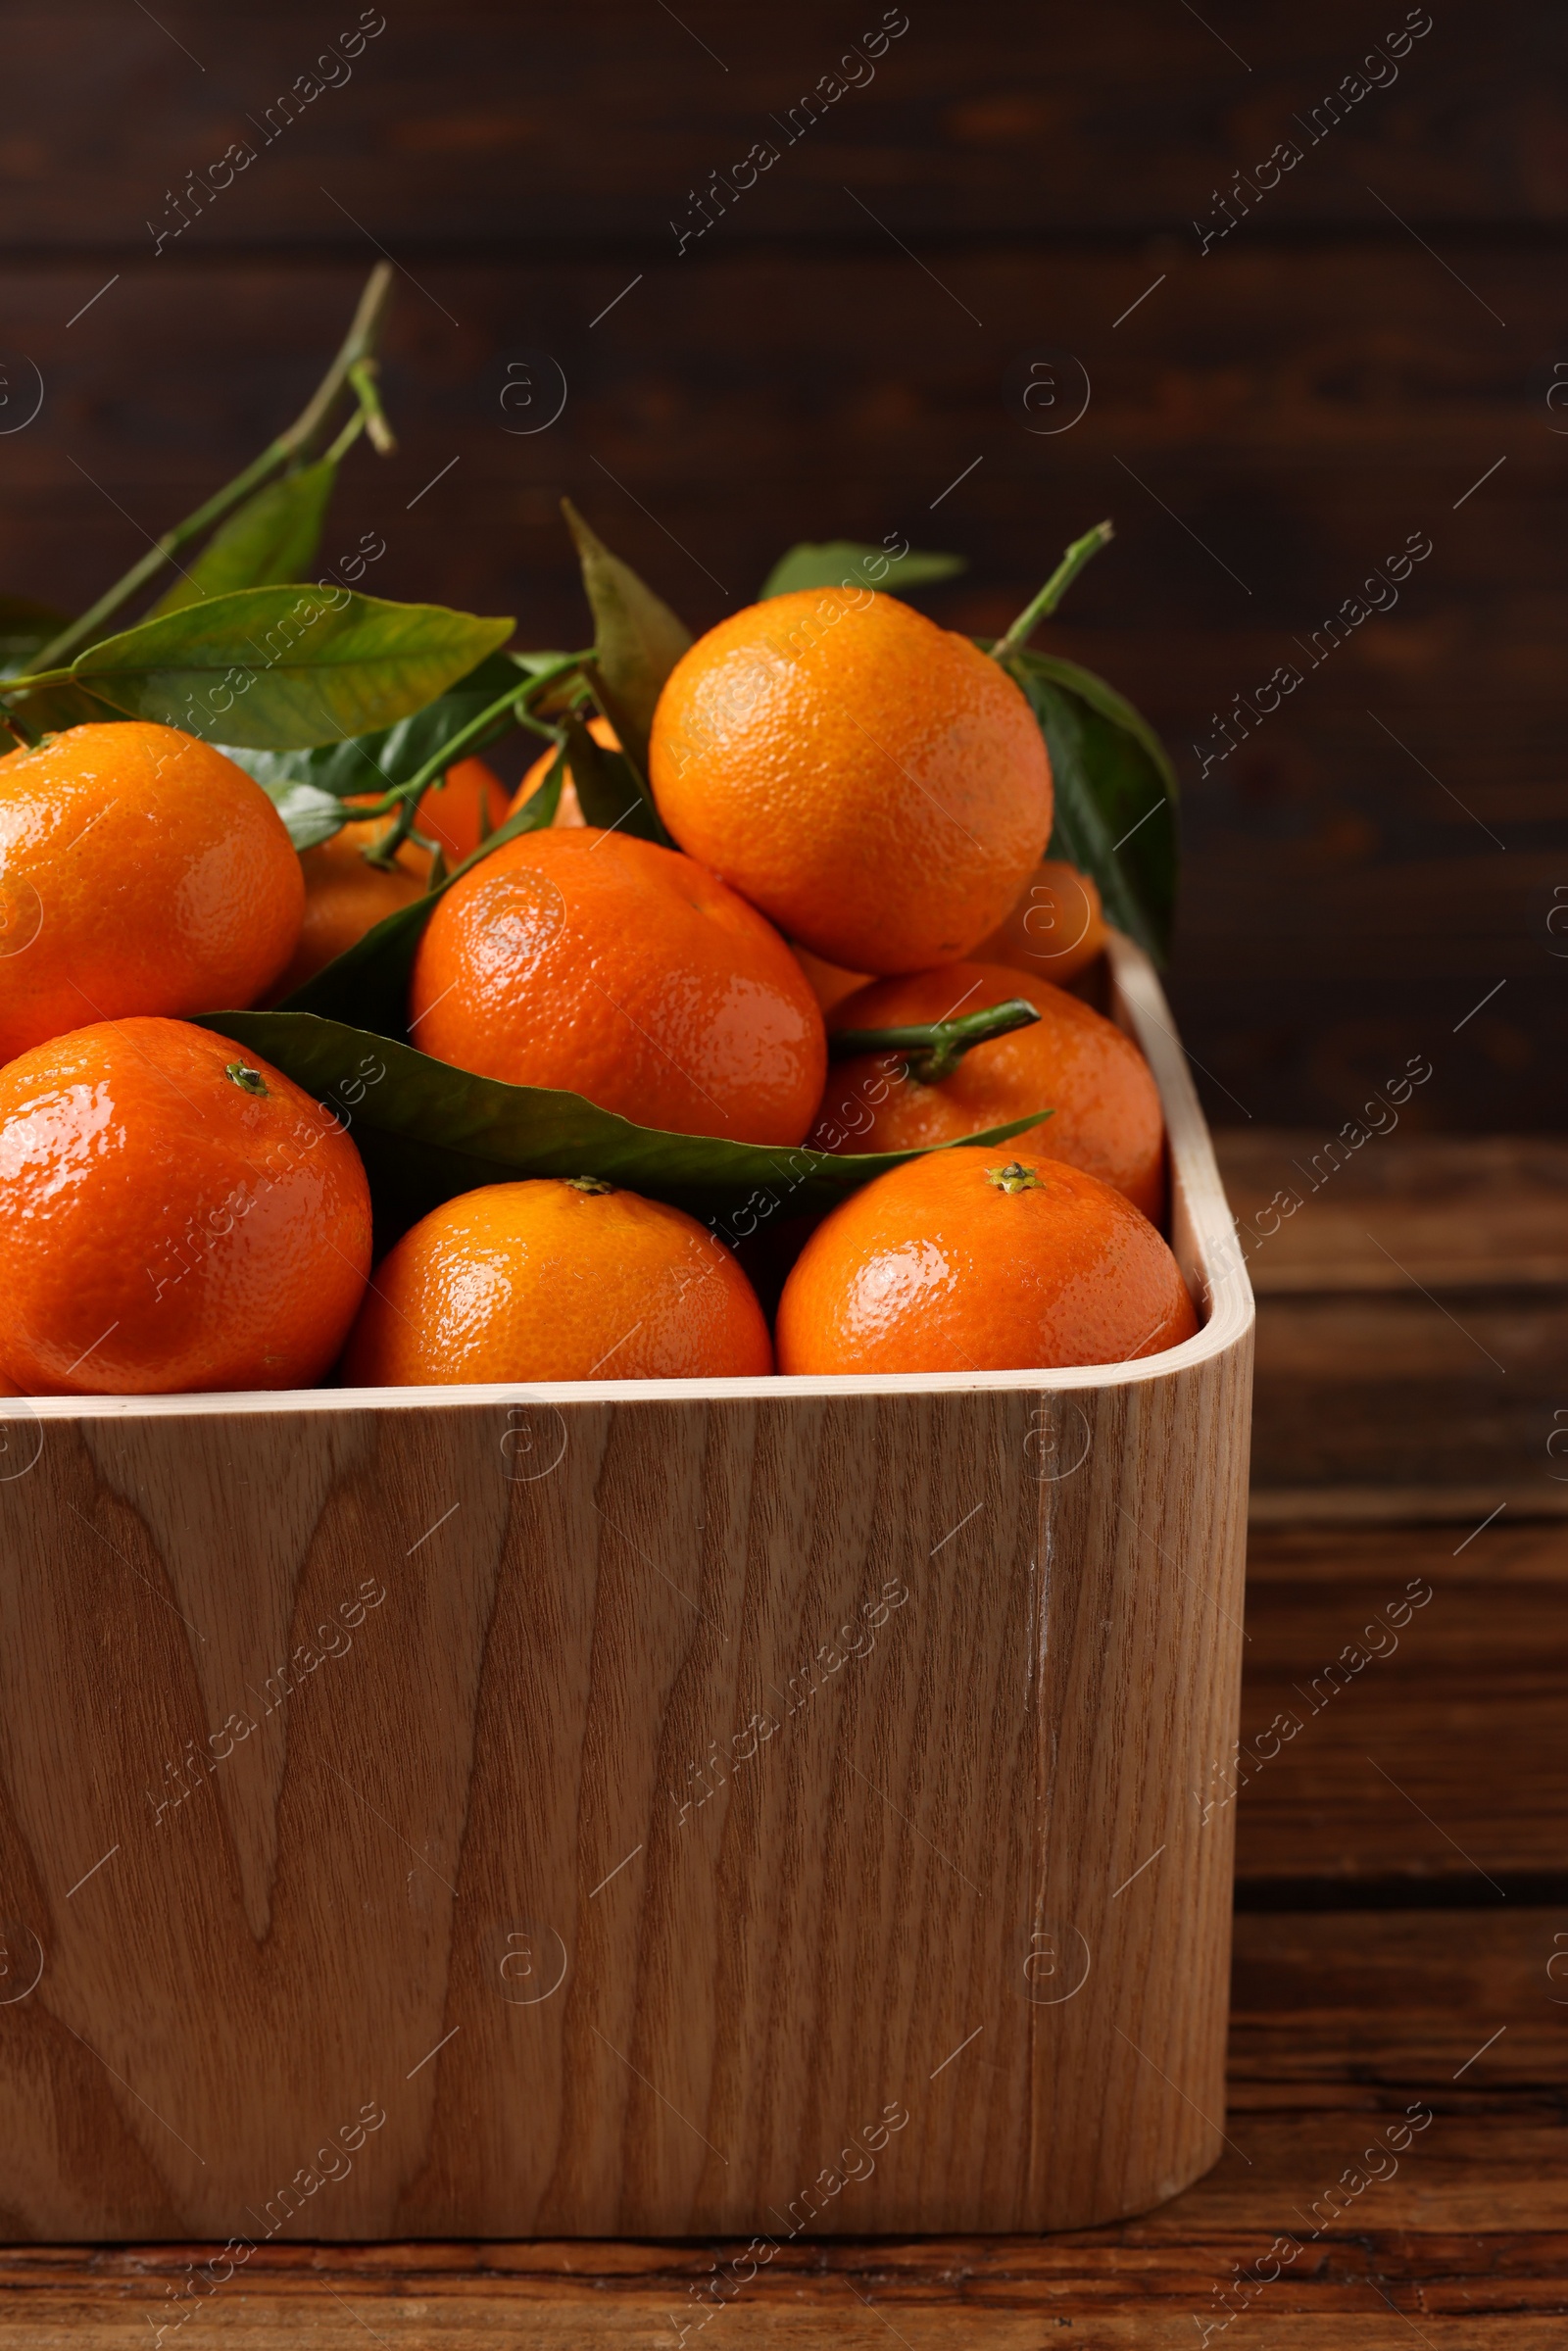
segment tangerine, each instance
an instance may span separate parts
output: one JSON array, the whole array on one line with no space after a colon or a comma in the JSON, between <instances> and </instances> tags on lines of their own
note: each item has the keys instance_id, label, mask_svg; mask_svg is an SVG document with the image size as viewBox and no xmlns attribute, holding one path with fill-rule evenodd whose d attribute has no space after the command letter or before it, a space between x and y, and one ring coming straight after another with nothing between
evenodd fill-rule
<instances>
[{"instance_id":1,"label":"tangerine","mask_svg":"<svg viewBox=\"0 0 1568 2351\"><path fill-rule=\"evenodd\" d=\"M389 813L347 823L331 838L300 853L307 889L302 923L292 957L266 1000L278 1004L385 917L424 894L431 865L431 854L410 839L399 847L392 868L368 863L365 852L379 842L396 819ZM493 830L509 813L505 788L482 759L460 760L422 795L416 829L438 843L450 867L463 862L480 844L480 808L485 808L487 828ZM344 805L360 807L380 795L353 795Z\"/></svg>"},{"instance_id":2,"label":"tangerine","mask_svg":"<svg viewBox=\"0 0 1568 2351\"><path fill-rule=\"evenodd\" d=\"M233 1041L177 1019L133 1017L82 1028L29 1050L0 1071L0 1290L6 1298L0 1368L26 1395L91 1395L296 1388L318 1381L333 1362L358 1308L370 1261L370 1200L355 1145L299 1086Z\"/></svg>"},{"instance_id":3,"label":"tangerine","mask_svg":"<svg viewBox=\"0 0 1568 2351\"><path fill-rule=\"evenodd\" d=\"M1036 1369L1138 1360L1180 1344L1199 1329L1192 1301L1166 1241L1118 1192L1079 1168L1010 1146L989 1151L962 1146L910 1160L875 1179L833 1210L807 1243L784 1286L775 1329L779 1368L785 1374L871 1375Z\"/></svg>"},{"instance_id":4,"label":"tangerine","mask_svg":"<svg viewBox=\"0 0 1568 2351\"><path fill-rule=\"evenodd\" d=\"M585 823L574 779L568 759L554 824L564 827L581 826ZM512 803L514 812L534 795L548 777L557 756L552 748L533 763L524 774ZM620 750L619 740L610 720L594 713L588 720L588 729L595 742L607 750Z\"/></svg>"},{"instance_id":5,"label":"tangerine","mask_svg":"<svg viewBox=\"0 0 1568 2351\"><path fill-rule=\"evenodd\" d=\"M1005 965L1037 975L1059 986L1085 968L1102 953L1108 935L1099 889L1093 877L1063 860L1043 859L1004 922L974 950L972 960Z\"/></svg>"},{"instance_id":6,"label":"tangerine","mask_svg":"<svg viewBox=\"0 0 1568 2351\"><path fill-rule=\"evenodd\" d=\"M304 913L293 955L266 1000L271 1004L282 1002L386 916L423 895L429 855L410 842L402 845L391 869L369 864L364 853L385 834L390 817L351 821L330 839L301 853L300 861L306 884Z\"/></svg>"},{"instance_id":7,"label":"tangerine","mask_svg":"<svg viewBox=\"0 0 1568 2351\"><path fill-rule=\"evenodd\" d=\"M416 825L418 832L436 843L444 853L448 868L455 868L478 848L482 835L496 829L509 813L510 797L506 786L482 759L470 757L456 761L443 777L436 778L421 796ZM422 870L429 870L427 857Z\"/></svg>"},{"instance_id":8,"label":"tangerine","mask_svg":"<svg viewBox=\"0 0 1568 2351\"><path fill-rule=\"evenodd\" d=\"M824 1014L829 1012L844 999L868 983L870 975L847 971L811 954L809 950L796 946L794 952Z\"/></svg>"},{"instance_id":9,"label":"tangerine","mask_svg":"<svg viewBox=\"0 0 1568 2351\"><path fill-rule=\"evenodd\" d=\"M566 1089L647 1126L756 1143L798 1144L811 1119L826 1069L822 1014L794 955L766 920L710 872L682 855L621 832L586 827L533 832L504 845L447 891L425 928L415 963L410 1001L411 1041L437 1058L512 1084Z\"/></svg>"},{"instance_id":10,"label":"tangerine","mask_svg":"<svg viewBox=\"0 0 1568 2351\"><path fill-rule=\"evenodd\" d=\"M908 977L875 982L834 1005L829 1030L869 1030L932 1024L1020 998L1037 1008L1038 1021L967 1049L951 1073L927 1084L911 1073L910 1058L897 1050L859 1054L833 1063L811 1141L813 1148L840 1152L927 1150L1049 1108L1054 1114L1030 1144L1111 1184L1154 1222L1163 1211L1163 1112L1154 1080L1137 1045L1115 1024L1049 981L997 964L964 961Z\"/></svg>"},{"instance_id":11,"label":"tangerine","mask_svg":"<svg viewBox=\"0 0 1568 2351\"><path fill-rule=\"evenodd\" d=\"M300 864L280 816L262 788L220 751L173 728L138 720L82 724L0 759L0 1062L88 1023L129 1014L177 1014L252 1004L289 961L300 928L305 891Z\"/></svg>"},{"instance_id":12,"label":"tangerine","mask_svg":"<svg viewBox=\"0 0 1568 2351\"><path fill-rule=\"evenodd\" d=\"M760 1305L736 1261L711 1233L683 1211L591 1178L528 1180L486 1187L444 1202L407 1233L377 1269L346 1352L343 1377L351 1385L415 1386L485 1382L761 1376L772 1370L772 1349Z\"/></svg>"},{"instance_id":13,"label":"tangerine","mask_svg":"<svg viewBox=\"0 0 1568 2351\"><path fill-rule=\"evenodd\" d=\"M779 594L725 619L683 654L663 687L653 719L650 779L660 811L673 838L813 954L844 968L891 975L962 957L1006 916L1050 837L1053 803L1050 759L1025 695L1004 669L973 644L883 593L830 589Z\"/></svg>"}]
</instances>

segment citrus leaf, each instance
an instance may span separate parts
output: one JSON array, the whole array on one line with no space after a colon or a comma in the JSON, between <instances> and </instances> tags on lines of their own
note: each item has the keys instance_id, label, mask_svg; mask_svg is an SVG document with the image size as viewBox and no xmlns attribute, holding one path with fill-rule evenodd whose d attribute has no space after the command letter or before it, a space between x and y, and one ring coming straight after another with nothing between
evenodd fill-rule
<instances>
[{"instance_id":1,"label":"citrus leaf","mask_svg":"<svg viewBox=\"0 0 1568 2351\"><path fill-rule=\"evenodd\" d=\"M324 793L308 784L285 782L263 786L287 828L292 846L298 853L325 842L341 830L347 818L342 801L335 795Z\"/></svg>"},{"instance_id":2,"label":"citrus leaf","mask_svg":"<svg viewBox=\"0 0 1568 2351\"><path fill-rule=\"evenodd\" d=\"M338 741L383 727L421 709L500 647L514 626L511 619L483 618L435 606L397 604L345 591L275 585L239 590L149 620L86 649L72 665L73 678L124 712L181 728L210 741L267 749L292 749Z\"/></svg>"},{"instance_id":3,"label":"citrus leaf","mask_svg":"<svg viewBox=\"0 0 1568 2351\"><path fill-rule=\"evenodd\" d=\"M304 580L314 561L336 477L336 463L325 459L280 477L255 494L222 522L200 554L146 615L154 618L240 588Z\"/></svg>"},{"instance_id":4,"label":"citrus leaf","mask_svg":"<svg viewBox=\"0 0 1568 2351\"><path fill-rule=\"evenodd\" d=\"M1054 824L1049 851L1094 876L1110 921L1133 937L1162 968L1168 961L1178 863L1176 776L1157 737L1132 706L1092 673L1057 658L1021 651L1003 663L1026 694L1047 742L1054 785Z\"/></svg>"},{"instance_id":5,"label":"citrus leaf","mask_svg":"<svg viewBox=\"0 0 1568 2351\"><path fill-rule=\"evenodd\" d=\"M271 1062L343 1119L359 1148L372 1187L379 1249L443 1200L484 1185L541 1176L596 1176L703 1214L746 1201L763 1215L830 1207L870 1179L921 1153L910 1151L850 1156L645 1129L567 1091L514 1086L469 1073L379 1034L297 1010L217 1012L200 1016L199 1023ZM1031 1116L962 1140L967 1147L1000 1145L1040 1122Z\"/></svg>"},{"instance_id":6,"label":"citrus leaf","mask_svg":"<svg viewBox=\"0 0 1568 2351\"><path fill-rule=\"evenodd\" d=\"M269 790L288 782L305 783L345 798L369 792L379 793L409 780L515 681L519 691L533 671L556 663L561 656L495 653L421 710L387 728L306 750L270 751L223 745L226 754ZM496 721L494 731L466 748L466 757L509 731L514 722L509 713Z\"/></svg>"},{"instance_id":7,"label":"citrus leaf","mask_svg":"<svg viewBox=\"0 0 1568 2351\"><path fill-rule=\"evenodd\" d=\"M773 567L759 593L762 600L794 591L815 588L868 586L899 595L915 585L952 576L967 567L966 559L957 555L907 550L901 556L890 555L886 549L845 540L822 543L801 543L790 549Z\"/></svg>"},{"instance_id":8,"label":"citrus leaf","mask_svg":"<svg viewBox=\"0 0 1568 2351\"><path fill-rule=\"evenodd\" d=\"M408 990L417 945L435 905L456 880L509 840L553 823L559 804L564 762L560 755L542 785L437 886L382 919L291 995L280 1009L303 1011L347 1022L401 1040L407 1035Z\"/></svg>"},{"instance_id":9,"label":"citrus leaf","mask_svg":"<svg viewBox=\"0 0 1568 2351\"><path fill-rule=\"evenodd\" d=\"M665 847L675 846L657 811L651 793L626 756L598 744L580 718L570 713L562 721L569 764L584 818L588 824L626 832Z\"/></svg>"},{"instance_id":10,"label":"citrus leaf","mask_svg":"<svg viewBox=\"0 0 1568 2351\"><path fill-rule=\"evenodd\" d=\"M10 705L31 734L61 733L86 723L117 723L123 720L125 712L68 680L28 693Z\"/></svg>"},{"instance_id":11,"label":"citrus leaf","mask_svg":"<svg viewBox=\"0 0 1568 2351\"><path fill-rule=\"evenodd\" d=\"M1178 794L1178 778L1160 738L1134 706L1098 675L1061 658L1035 653L1025 656L1045 675L1078 696L1112 723L1134 736L1145 750L1173 802Z\"/></svg>"},{"instance_id":12,"label":"citrus leaf","mask_svg":"<svg viewBox=\"0 0 1568 2351\"><path fill-rule=\"evenodd\" d=\"M567 499L562 507L577 550L584 586L595 621L596 653L593 679L596 692L623 749L642 776L647 773L649 737L655 706L665 681L692 640L691 632L625 563L609 552Z\"/></svg>"}]
</instances>

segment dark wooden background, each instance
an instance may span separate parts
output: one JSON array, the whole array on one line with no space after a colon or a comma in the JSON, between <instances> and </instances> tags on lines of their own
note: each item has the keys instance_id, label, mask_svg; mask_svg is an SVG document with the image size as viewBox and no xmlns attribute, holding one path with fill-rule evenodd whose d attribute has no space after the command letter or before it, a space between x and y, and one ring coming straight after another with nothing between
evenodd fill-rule
<instances>
[{"instance_id":1,"label":"dark wooden background","mask_svg":"<svg viewBox=\"0 0 1568 2351\"><path fill-rule=\"evenodd\" d=\"M276 429L303 399L378 250L404 269L385 378L401 448L349 465L327 554L374 528L388 544L366 587L514 613L532 643L574 644L584 623L556 502L564 490L699 628L744 601L794 538L894 531L969 557L967 579L925 600L954 626L996 628L1025 600L1068 538L1108 512L1119 540L1078 587L1055 642L1128 691L1168 736L1186 786L1186 875L1173 992L1215 1117L1330 1131L1413 1053L1435 1069L1405 1115L1428 1126L1532 1128L1561 1124L1568 892L1561 743L1568 615L1562 545L1568 420L1545 397L1568 341L1562 259L1568 201L1567 24L1544 1L1440 0L1391 86L1374 90L1207 254L1192 224L1406 18L1399 0L1325 0L1313 9L1160 0L954 7L916 0L870 80L788 147L773 122L882 19L879 5L640 0L565 11L476 0L395 0L346 80L265 146L258 123L358 8L65 5L10 11L0 153L5 423L44 394L37 419L0 436L0 586L77 605ZM1201 779L1192 745L1413 531L1434 544L1392 613L1369 620L1250 742ZM1016 387L1034 358L1075 356L1092 397L1070 430L1032 433ZM785 149L771 170L680 254L670 222L762 137ZM173 192L247 136L257 161L155 254ZM549 355L567 387L559 421L527 435L500 403L509 363L531 362L543 405Z\"/></svg>"}]
</instances>

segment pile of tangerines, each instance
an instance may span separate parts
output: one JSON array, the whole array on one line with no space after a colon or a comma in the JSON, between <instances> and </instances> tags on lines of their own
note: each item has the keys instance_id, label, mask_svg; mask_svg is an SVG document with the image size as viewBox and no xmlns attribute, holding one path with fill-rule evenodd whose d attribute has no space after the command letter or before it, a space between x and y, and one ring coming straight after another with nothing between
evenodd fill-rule
<instances>
[{"instance_id":1,"label":"pile of tangerines","mask_svg":"<svg viewBox=\"0 0 1568 2351\"><path fill-rule=\"evenodd\" d=\"M441 893L413 961L407 1035L423 1054L513 1086L565 1090L651 1129L840 1153L913 1151L813 1223L798 1218L772 1328L740 1252L681 1208L583 1174L496 1184L445 1200L372 1263L370 1188L351 1134L282 1071L192 1016L277 1003L430 883L432 851L457 864L548 781L549 753L510 795L478 758L452 766L390 863L368 862L392 819L377 814L300 854L265 790L216 746L148 720L79 724L0 759L0 1372L13 1394L64 1395L591 1379L929 1373L1108 1363L1159 1352L1195 1333L1195 1309L1163 1237L1163 1123L1153 1078L1130 1038L1065 985L1094 963L1106 936L1093 881L1044 857L1054 813L1051 765L1035 714L1000 662L889 593L776 595L724 620L677 661L653 710L647 780L671 846L584 821L568 776L551 824L505 839ZM1038 1123L1002 1147L964 1141L1023 1119Z\"/></svg>"}]
</instances>

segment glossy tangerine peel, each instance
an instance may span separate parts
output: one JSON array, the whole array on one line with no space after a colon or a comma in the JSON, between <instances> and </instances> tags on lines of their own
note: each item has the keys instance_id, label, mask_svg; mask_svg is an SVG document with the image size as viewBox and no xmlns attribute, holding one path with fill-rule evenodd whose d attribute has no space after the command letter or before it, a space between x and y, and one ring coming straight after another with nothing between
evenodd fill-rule
<instances>
[{"instance_id":1,"label":"glossy tangerine peel","mask_svg":"<svg viewBox=\"0 0 1568 2351\"><path fill-rule=\"evenodd\" d=\"M826 1047L820 1008L796 959L772 926L711 873L676 852L617 832L586 827L543 830L508 843L454 886L438 906L419 943L410 995L411 1038L426 1053L508 1083L570 1090L646 1127L754 1143L797 1145L810 1123L825 1072Z\"/></svg>"},{"instance_id":2,"label":"glossy tangerine peel","mask_svg":"<svg viewBox=\"0 0 1568 2351\"><path fill-rule=\"evenodd\" d=\"M763 1376L774 1368L771 1344L757 1296L732 1256L706 1228L676 1208L608 1185L535 1179L479 1189L445 1203L413 1227L377 1269L344 1359L347 1384L416 1386L475 1382Z\"/></svg>"},{"instance_id":3,"label":"glossy tangerine peel","mask_svg":"<svg viewBox=\"0 0 1568 2351\"><path fill-rule=\"evenodd\" d=\"M1049 757L1028 701L1011 678L973 644L889 596L833 589L773 597L719 623L684 655L664 686L653 720L650 778L661 812L673 837L814 955L845 969L888 973L917 970L963 955L1007 916L1049 838L1054 804Z\"/></svg>"},{"instance_id":4,"label":"glossy tangerine peel","mask_svg":"<svg viewBox=\"0 0 1568 2351\"><path fill-rule=\"evenodd\" d=\"M298 857L273 805L252 778L214 747L166 726L126 721L82 725L0 759L0 1062L54 1037L104 1019L244 1007L257 1000L283 969L299 933L306 890Z\"/></svg>"},{"instance_id":5,"label":"glossy tangerine peel","mask_svg":"<svg viewBox=\"0 0 1568 2351\"><path fill-rule=\"evenodd\" d=\"M886 1173L834 1210L808 1242L785 1285L775 1330L779 1368L786 1374L831 1375L1046 1369L1141 1359L1182 1343L1199 1329L1197 1316L1173 1255L1161 1236L1120 1194L1082 1171L1011 1145L937 1151Z\"/></svg>"},{"instance_id":6,"label":"glossy tangerine peel","mask_svg":"<svg viewBox=\"0 0 1568 2351\"><path fill-rule=\"evenodd\" d=\"M359 1305L370 1260L369 1190L355 1145L300 1087L234 1042L175 1020L135 1017L52 1040L0 1069L0 1368L24 1395L144 1394L306 1387L319 1380L335 1359Z\"/></svg>"}]
</instances>

